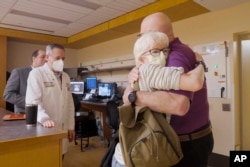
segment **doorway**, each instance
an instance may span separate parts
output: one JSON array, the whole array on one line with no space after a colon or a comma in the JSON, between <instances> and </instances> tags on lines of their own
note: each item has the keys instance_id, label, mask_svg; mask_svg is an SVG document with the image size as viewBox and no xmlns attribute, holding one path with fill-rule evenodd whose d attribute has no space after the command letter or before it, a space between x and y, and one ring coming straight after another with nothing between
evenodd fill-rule
<instances>
[{"instance_id":1,"label":"doorway","mask_svg":"<svg viewBox=\"0 0 250 167\"><path fill-rule=\"evenodd\" d=\"M236 128L235 139L236 143L235 148L237 150L250 150L250 131L249 133L250 125L250 32L245 33L235 34L236 44L236 54L235 63L234 61L235 67L236 67L234 71L235 77L235 101L236 99L235 108L235 119L236 123L235 130Z\"/></svg>"}]
</instances>

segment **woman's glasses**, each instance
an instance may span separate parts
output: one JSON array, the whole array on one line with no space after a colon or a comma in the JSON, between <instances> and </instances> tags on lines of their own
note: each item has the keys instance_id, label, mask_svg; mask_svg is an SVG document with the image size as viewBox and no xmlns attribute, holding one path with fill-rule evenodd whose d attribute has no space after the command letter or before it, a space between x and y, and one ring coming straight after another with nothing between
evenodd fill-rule
<instances>
[{"instance_id":1,"label":"woman's glasses","mask_svg":"<svg viewBox=\"0 0 250 167\"><path fill-rule=\"evenodd\" d=\"M163 53L166 57L169 53L170 49L168 48L159 49L155 48L156 49L151 49L143 53L142 56L147 53L151 53L149 54L154 57L160 56L160 53L163 52Z\"/></svg>"}]
</instances>

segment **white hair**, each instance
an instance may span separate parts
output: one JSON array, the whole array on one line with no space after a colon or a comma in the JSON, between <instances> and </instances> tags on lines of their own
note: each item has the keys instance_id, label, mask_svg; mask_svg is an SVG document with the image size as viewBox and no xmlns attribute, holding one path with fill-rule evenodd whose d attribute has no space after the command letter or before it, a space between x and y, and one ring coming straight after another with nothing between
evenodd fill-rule
<instances>
[{"instance_id":1,"label":"white hair","mask_svg":"<svg viewBox=\"0 0 250 167\"><path fill-rule=\"evenodd\" d=\"M58 44L50 44L46 46L46 55L48 55L52 54L53 49L56 48L60 49L65 50L63 46Z\"/></svg>"},{"instance_id":2,"label":"white hair","mask_svg":"<svg viewBox=\"0 0 250 167\"><path fill-rule=\"evenodd\" d=\"M161 32L154 31L150 31L150 32L145 33L137 39L134 45L134 49L133 52L135 59L137 65L138 61L138 60L141 55L142 57L142 54L151 49L152 49L153 46L158 45L162 45L168 47L169 43L169 40L166 34Z\"/></svg>"}]
</instances>

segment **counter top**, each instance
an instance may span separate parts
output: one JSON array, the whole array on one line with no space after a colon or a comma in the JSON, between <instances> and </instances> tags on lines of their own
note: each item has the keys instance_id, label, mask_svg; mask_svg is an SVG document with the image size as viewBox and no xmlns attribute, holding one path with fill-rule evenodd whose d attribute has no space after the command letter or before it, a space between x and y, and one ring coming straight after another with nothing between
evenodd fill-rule
<instances>
[{"instance_id":1,"label":"counter top","mask_svg":"<svg viewBox=\"0 0 250 167\"><path fill-rule=\"evenodd\" d=\"M53 128L45 128L40 125L42 124L37 124L37 126L35 127L27 127L26 124L25 120L18 120L6 121L2 119L5 114L9 114L13 112L11 112L0 108L0 143L5 141L8 140L8 141L13 140L17 140L28 138L40 137L45 136L49 136L53 137L53 135L63 135L60 137L67 137L67 135L66 131L63 131L59 129Z\"/></svg>"}]
</instances>

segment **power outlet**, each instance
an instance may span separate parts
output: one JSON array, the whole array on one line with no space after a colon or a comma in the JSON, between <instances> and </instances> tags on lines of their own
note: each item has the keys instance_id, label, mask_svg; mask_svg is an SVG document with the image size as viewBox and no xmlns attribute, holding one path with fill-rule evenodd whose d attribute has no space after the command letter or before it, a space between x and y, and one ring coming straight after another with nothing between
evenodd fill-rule
<instances>
[{"instance_id":1,"label":"power outlet","mask_svg":"<svg viewBox=\"0 0 250 167\"><path fill-rule=\"evenodd\" d=\"M222 110L225 111L231 111L230 106L230 104L222 104Z\"/></svg>"}]
</instances>

